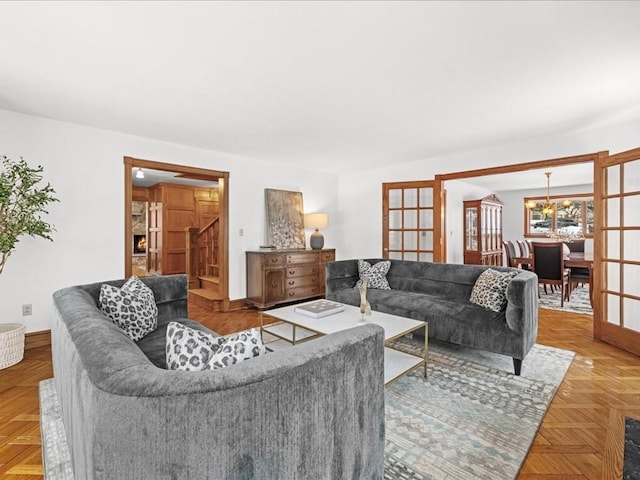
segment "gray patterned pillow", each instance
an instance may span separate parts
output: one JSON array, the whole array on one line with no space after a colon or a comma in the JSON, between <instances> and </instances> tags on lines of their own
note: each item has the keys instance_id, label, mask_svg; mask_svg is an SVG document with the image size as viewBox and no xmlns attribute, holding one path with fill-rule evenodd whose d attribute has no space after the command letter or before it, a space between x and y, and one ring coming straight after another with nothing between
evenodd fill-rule
<instances>
[{"instance_id":1,"label":"gray patterned pillow","mask_svg":"<svg viewBox=\"0 0 640 480\"><path fill-rule=\"evenodd\" d=\"M388 260L381 261L373 265L368 262L359 258L358 263L358 269L360 278L357 282L354 288L359 288L363 281L367 280L367 287L372 289L391 290L390 286L387 280L386 276L390 268L390 261Z\"/></svg>"},{"instance_id":2,"label":"gray patterned pillow","mask_svg":"<svg viewBox=\"0 0 640 480\"><path fill-rule=\"evenodd\" d=\"M137 341L157 328L158 311L153 291L136 276L131 276L121 288L105 284L101 285L99 300L99 306L103 313L129 336L132 340Z\"/></svg>"},{"instance_id":3,"label":"gray patterned pillow","mask_svg":"<svg viewBox=\"0 0 640 480\"><path fill-rule=\"evenodd\" d=\"M235 364L262 354L266 351L261 339L259 328L251 329L224 337L217 336L196 330L176 322L170 322L167 328L166 341L166 357L167 369L174 370L194 371L211 370Z\"/></svg>"},{"instance_id":4,"label":"gray patterned pillow","mask_svg":"<svg viewBox=\"0 0 640 480\"><path fill-rule=\"evenodd\" d=\"M510 282L519 272L501 272L489 268L482 273L477 279L472 290L470 298L470 302L493 311L499 312L505 309L507 303L506 294L506 290Z\"/></svg>"}]
</instances>

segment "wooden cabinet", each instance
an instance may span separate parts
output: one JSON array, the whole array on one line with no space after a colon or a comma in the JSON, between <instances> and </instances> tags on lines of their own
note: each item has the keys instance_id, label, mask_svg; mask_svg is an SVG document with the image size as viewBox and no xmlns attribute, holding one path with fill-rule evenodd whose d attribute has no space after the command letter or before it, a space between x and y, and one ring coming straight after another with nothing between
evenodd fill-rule
<instances>
[{"instance_id":1,"label":"wooden cabinet","mask_svg":"<svg viewBox=\"0 0 640 480\"><path fill-rule=\"evenodd\" d=\"M246 252L247 303L261 309L270 307L283 303L323 296L325 292L325 263L335 260L335 249L321 249L323 250L250 251Z\"/></svg>"},{"instance_id":2,"label":"wooden cabinet","mask_svg":"<svg viewBox=\"0 0 640 480\"><path fill-rule=\"evenodd\" d=\"M502 209L503 205L499 198L493 194L478 200L463 201L464 229L464 264L476 264L497 266L502 265Z\"/></svg>"}]
</instances>

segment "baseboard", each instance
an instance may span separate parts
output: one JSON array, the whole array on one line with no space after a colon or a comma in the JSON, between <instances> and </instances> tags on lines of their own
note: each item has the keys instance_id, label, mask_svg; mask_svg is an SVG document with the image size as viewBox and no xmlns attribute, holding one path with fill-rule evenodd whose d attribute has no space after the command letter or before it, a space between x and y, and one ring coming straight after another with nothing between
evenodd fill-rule
<instances>
[{"instance_id":1,"label":"baseboard","mask_svg":"<svg viewBox=\"0 0 640 480\"><path fill-rule=\"evenodd\" d=\"M51 330L43 330L45 331L30 332L25 334L25 350L51 345Z\"/></svg>"},{"instance_id":2,"label":"baseboard","mask_svg":"<svg viewBox=\"0 0 640 480\"><path fill-rule=\"evenodd\" d=\"M243 298L242 299L238 299L232 300L229 301L229 309L230 311L244 309L246 306L246 300L247 299Z\"/></svg>"},{"instance_id":3,"label":"baseboard","mask_svg":"<svg viewBox=\"0 0 640 480\"><path fill-rule=\"evenodd\" d=\"M25 350L51 345L51 330L42 330L44 331L30 332L25 334ZM243 309L246 307L245 303L246 299L242 298L242 299L229 300L229 310L238 310Z\"/></svg>"}]
</instances>

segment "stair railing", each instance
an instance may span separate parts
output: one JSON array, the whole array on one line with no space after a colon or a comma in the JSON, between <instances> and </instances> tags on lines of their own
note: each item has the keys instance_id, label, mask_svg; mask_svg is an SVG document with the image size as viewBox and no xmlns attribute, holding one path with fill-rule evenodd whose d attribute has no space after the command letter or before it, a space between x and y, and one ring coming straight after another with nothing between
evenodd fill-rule
<instances>
[{"instance_id":1,"label":"stair railing","mask_svg":"<svg viewBox=\"0 0 640 480\"><path fill-rule=\"evenodd\" d=\"M199 277L203 275L217 275L218 271L219 239L218 241L219 227L219 217L216 216L202 228L192 227L185 228L186 239L185 243L186 247L186 267L188 278L189 288L199 288Z\"/></svg>"}]
</instances>

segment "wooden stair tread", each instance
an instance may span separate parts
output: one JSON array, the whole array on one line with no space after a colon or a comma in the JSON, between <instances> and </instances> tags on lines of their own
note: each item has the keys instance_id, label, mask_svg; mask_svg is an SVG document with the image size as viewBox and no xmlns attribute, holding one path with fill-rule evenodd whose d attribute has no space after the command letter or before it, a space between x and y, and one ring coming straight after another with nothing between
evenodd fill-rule
<instances>
[{"instance_id":1,"label":"wooden stair tread","mask_svg":"<svg viewBox=\"0 0 640 480\"><path fill-rule=\"evenodd\" d=\"M223 296L216 292L214 292L210 290L202 288L199 288L195 289L189 289L189 293L191 294L192 293L199 296L206 298L210 300L223 300Z\"/></svg>"},{"instance_id":2,"label":"wooden stair tread","mask_svg":"<svg viewBox=\"0 0 640 480\"><path fill-rule=\"evenodd\" d=\"M197 277L201 280L213 283L219 283L219 277L215 276L208 276L204 275Z\"/></svg>"}]
</instances>

